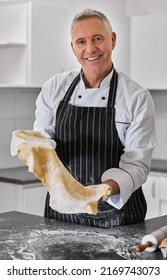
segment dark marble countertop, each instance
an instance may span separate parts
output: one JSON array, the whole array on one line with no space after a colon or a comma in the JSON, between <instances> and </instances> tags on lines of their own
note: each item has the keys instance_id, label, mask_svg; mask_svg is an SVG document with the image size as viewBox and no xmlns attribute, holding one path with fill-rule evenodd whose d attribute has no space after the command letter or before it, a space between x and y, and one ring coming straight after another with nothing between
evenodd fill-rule
<instances>
[{"instance_id":1,"label":"dark marble countertop","mask_svg":"<svg viewBox=\"0 0 167 280\"><path fill-rule=\"evenodd\" d=\"M67 222L63 222L28 214L17 212L0 213L0 259L3 260L52 260L56 259L75 260L86 259L90 260L94 259L99 260L118 260L124 259L159 260L163 259L163 255L159 249L151 253L145 251L141 253L136 253L135 250L136 246L139 245L143 236L167 224L167 216L151 219L141 223L109 229L103 229L92 227L83 226Z\"/></svg>"},{"instance_id":2,"label":"dark marble countertop","mask_svg":"<svg viewBox=\"0 0 167 280\"><path fill-rule=\"evenodd\" d=\"M26 185L27 184L36 183L40 181L35 177L33 173L28 172L28 168L26 166L22 166L20 167L16 167L10 168L0 169L0 182L6 182L16 184Z\"/></svg>"},{"instance_id":3,"label":"dark marble countertop","mask_svg":"<svg viewBox=\"0 0 167 280\"><path fill-rule=\"evenodd\" d=\"M26 166L22 166L20 167L16 167L10 168L0 169L0 182L7 182L15 184L21 184L23 185L28 184L40 182L39 181L32 173L28 172L28 168ZM167 160L163 160L153 159L151 163L151 169L150 171L156 172L167 173Z\"/></svg>"},{"instance_id":4,"label":"dark marble countertop","mask_svg":"<svg viewBox=\"0 0 167 280\"><path fill-rule=\"evenodd\" d=\"M151 167L150 171L156 172L167 173L167 160L152 159L151 163Z\"/></svg>"}]
</instances>

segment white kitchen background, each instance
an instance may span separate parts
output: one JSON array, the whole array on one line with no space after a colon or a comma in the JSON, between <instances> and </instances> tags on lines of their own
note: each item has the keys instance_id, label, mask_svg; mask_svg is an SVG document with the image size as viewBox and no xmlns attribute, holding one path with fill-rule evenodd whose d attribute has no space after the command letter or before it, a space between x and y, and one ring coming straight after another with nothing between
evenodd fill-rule
<instances>
[{"instance_id":1,"label":"white kitchen background","mask_svg":"<svg viewBox=\"0 0 167 280\"><path fill-rule=\"evenodd\" d=\"M74 0L48 0L20 1L12 0L8 1L0 0L0 130L1 134L0 139L0 169L23 165L16 157L11 157L10 150L11 135L13 130L18 129L32 129L35 116L35 102L41 87L46 80L57 72L61 72L78 66L70 48L70 43L69 28L71 20L74 14L84 8L95 8L100 10L105 13L111 20L114 30L117 34L117 46L114 52L114 63L116 68L132 77L142 85L150 90L155 104L156 117L157 145L152 158L158 159L167 160L167 111L166 107L167 101L167 57L166 53L167 45L167 35L166 31L167 23L167 0L86 0L82 1Z\"/></svg>"}]
</instances>

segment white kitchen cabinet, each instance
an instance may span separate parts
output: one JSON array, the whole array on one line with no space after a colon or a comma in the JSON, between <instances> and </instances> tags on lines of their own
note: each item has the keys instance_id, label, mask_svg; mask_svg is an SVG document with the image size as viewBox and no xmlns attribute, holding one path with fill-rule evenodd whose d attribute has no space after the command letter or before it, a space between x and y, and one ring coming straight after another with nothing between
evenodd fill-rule
<instances>
[{"instance_id":1,"label":"white kitchen cabinet","mask_svg":"<svg viewBox=\"0 0 167 280\"><path fill-rule=\"evenodd\" d=\"M150 174L145 184L143 184L143 191L146 198L148 210L147 208L146 220L147 219L153 218L159 216L159 193L160 177L155 174Z\"/></svg>"},{"instance_id":2,"label":"white kitchen cabinet","mask_svg":"<svg viewBox=\"0 0 167 280\"><path fill-rule=\"evenodd\" d=\"M0 213L12 211L18 211L31 214L42 216L44 215L44 211L46 195L47 191L45 187L40 183L28 184L24 185L14 184L10 183L0 182Z\"/></svg>"},{"instance_id":3,"label":"white kitchen cabinet","mask_svg":"<svg viewBox=\"0 0 167 280\"><path fill-rule=\"evenodd\" d=\"M145 195L147 202L148 209L147 213L146 218L147 219L153 218L158 216L167 215L167 174L165 173L155 172L151 172L146 182L143 186L143 191Z\"/></svg>"},{"instance_id":4,"label":"white kitchen cabinet","mask_svg":"<svg viewBox=\"0 0 167 280\"><path fill-rule=\"evenodd\" d=\"M27 5L24 3L17 3L9 4L6 2L2 2L0 5L0 84L10 85L17 84L21 84L21 85L26 83L26 75L27 51L27 47L26 49L27 43L28 32L27 25Z\"/></svg>"},{"instance_id":5,"label":"white kitchen cabinet","mask_svg":"<svg viewBox=\"0 0 167 280\"><path fill-rule=\"evenodd\" d=\"M166 33L167 19L167 15L149 15L145 16L132 17L131 21L131 77L143 86L149 89L167 89L167 81L166 77L167 69L167 58L166 54L167 46L167 37Z\"/></svg>"},{"instance_id":6,"label":"white kitchen cabinet","mask_svg":"<svg viewBox=\"0 0 167 280\"><path fill-rule=\"evenodd\" d=\"M160 200L159 204L160 202L160 215L167 215L167 176L161 176L160 179L160 191L159 196Z\"/></svg>"},{"instance_id":7,"label":"white kitchen cabinet","mask_svg":"<svg viewBox=\"0 0 167 280\"><path fill-rule=\"evenodd\" d=\"M69 52L64 49L70 49L70 39L68 35L69 31L67 28L69 13L67 9L58 7L45 3L41 3L28 1L24 2L18 1L14 1L10 2L1 2L0 5L0 85L7 86L40 86L49 78L57 72L71 69L74 62L70 60Z\"/></svg>"}]
</instances>

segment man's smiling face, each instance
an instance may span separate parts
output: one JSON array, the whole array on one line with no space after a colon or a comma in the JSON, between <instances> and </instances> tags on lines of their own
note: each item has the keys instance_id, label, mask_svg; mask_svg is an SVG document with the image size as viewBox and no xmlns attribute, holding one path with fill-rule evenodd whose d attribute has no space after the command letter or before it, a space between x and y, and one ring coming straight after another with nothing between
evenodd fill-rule
<instances>
[{"instance_id":1,"label":"man's smiling face","mask_svg":"<svg viewBox=\"0 0 167 280\"><path fill-rule=\"evenodd\" d=\"M73 51L79 62L82 66L83 72L89 75L93 75L102 76L111 71L112 65L112 51L115 46L116 42L116 38L115 33L111 33L106 26L103 21L97 18L86 18L88 19L83 19L79 21L73 26L72 33L72 40L71 44Z\"/></svg>"}]
</instances>

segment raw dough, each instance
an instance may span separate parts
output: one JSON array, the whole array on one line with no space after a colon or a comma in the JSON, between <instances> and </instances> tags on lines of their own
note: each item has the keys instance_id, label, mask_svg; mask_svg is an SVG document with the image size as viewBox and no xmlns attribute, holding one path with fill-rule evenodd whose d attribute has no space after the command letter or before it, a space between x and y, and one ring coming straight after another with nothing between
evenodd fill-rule
<instances>
[{"instance_id":1,"label":"raw dough","mask_svg":"<svg viewBox=\"0 0 167 280\"><path fill-rule=\"evenodd\" d=\"M89 186L85 187L78 182L67 170L59 159L55 151L55 142L52 140L45 137L40 133L35 131L27 130L17 130L12 133L11 154L14 155L18 154L19 159L23 161L28 167L28 170L33 173L36 177L40 179L43 184L48 190L50 194L50 206L55 210L61 213L82 213L97 214L98 201L102 196L106 195L110 195L109 185L105 184L101 184Z\"/></svg>"}]
</instances>

